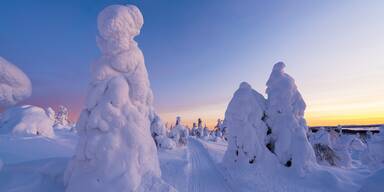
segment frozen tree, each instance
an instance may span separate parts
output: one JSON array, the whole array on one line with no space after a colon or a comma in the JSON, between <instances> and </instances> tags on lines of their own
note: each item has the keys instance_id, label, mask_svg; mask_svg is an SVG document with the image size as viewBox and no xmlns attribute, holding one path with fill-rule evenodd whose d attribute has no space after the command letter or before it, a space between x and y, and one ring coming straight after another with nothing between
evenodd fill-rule
<instances>
[{"instance_id":1,"label":"frozen tree","mask_svg":"<svg viewBox=\"0 0 384 192\"><path fill-rule=\"evenodd\" d=\"M317 161L321 164L336 166L336 164L339 160L339 158L336 154L332 147L332 143L330 134L323 128L325 127L321 127L316 133L311 134L310 139L310 141L314 149Z\"/></svg>"},{"instance_id":2,"label":"frozen tree","mask_svg":"<svg viewBox=\"0 0 384 192\"><path fill-rule=\"evenodd\" d=\"M6 60L0 56L0 107L9 107L16 104L30 96L32 91L31 83L28 77L17 67Z\"/></svg>"},{"instance_id":3,"label":"frozen tree","mask_svg":"<svg viewBox=\"0 0 384 192\"><path fill-rule=\"evenodd\" d=\"M51 120L55 121L56 117L55 111L50 107L47 107L49 108L45 108L47 109L45 110L47 115Z\"/></svg>"},{"instance_id":4,"label":"frozen tree","mask_svg":"<svg viewBox=\"0 0 384 192\"><path fill-rule=\"evenodd\" d=\"M266 153L266 149L264 140L267 132L267 128L265 123L262 119L266 108L266 101L263 96L251 88L249 84L245 82L242 82L238 90L234 94L226 110L225 115L226 126L228 127L228 147L223 160L227 164L237 162L244 162L252 164L257 162L264 157Z\"/></svg>"},{"instance_id":5,"label":"frozen tree","mask_svg":"<svg viewBox=\"0 0 384 192\"><path fill-rule=\"evenodd\" d=\"M198 118L198 125L196 133L197 138L198 137L203 137L204 135L204 129L202 125L202 121L201 118Z\"/></svg>"},{"instance_id":6,"label":"frozen tree","mask_svg":"<svg viewBox=\"0 0 384 192\"><path fill-rule=\"evenodd\" d=\"M205 137L209 136L210 132L207 126L205 125L203 129L203 136Z\"/></svg>"},{"instance_id":7,"label":"frozen tree","mask_svg":"<svg viewBox=\"0 0 384 192\"><path fill-rule=\"evenodd\" d=\"M44 109L36 106L25 105L23 106L17 106L9 108L2 114L2 118L0 121L0 134L6 134L11 133L15 135L39 135L47 137L54 137L54 132L52 127L54 121L49 117Z\"/></svg>"},{"instance_id":8,"label":"frozen tree","mask_svg":"<svg viewBox=\"0 0 384 192\"><path fill-rule=\"evenodd\" d=\"M186 145L187 143L187 139L189 135L189 130L181 124L181 119L180 117L176 117L176 122L175 126L171 131L171 138L175 141L177 145Z\"/></svg>"},{"instance_id":9,"label":"frozen tree","mask_svg":"<svg viewBox=\"0 0 384 192\"><path fill-rule=\"evenodd\" d=\"M273 145L273 152L278 158L281 164L283 164L288 167L293 166L300 174L312 166L310 165L316 162L315 154L312 147L308 141L306 133L307 133L307 129L306 122L304 118L304 113L306 105L296 86L293 78L284 72L285 64L282 62L278 62L274 66L271 74L267 83L267 88L266 92L268 96L267 103L266 116L265 118L269 128L268 130L271 134L271 140L270 144Z\"/></svg>"},{"instance_id":10,"label":"frozen tree","mask_svg":"<svg viewBox=\"0 0 384 192\"><path fill-rule=\"evenodd\" d=\"M153 111L152 112L150 116L151 125L150 126L151 134L154 140L156 145L158 148L173 149L175 145L174 141L167 137L167 132L166 127L157 114Z\"/></svg>"},{"instance_id":11,"label":"frozen tree","mask_svg":"<svg viewBox=\"0 0 384 192\"><path fill-rule=\"evenodd\" d=\"M380 168L384 168L384 152L383 154L384 148L384 125L382 126L381 126L379 130L380 132L371 136L371 140L370 138L367 143L367 147L363 153L362 154L362 162L367 165L371 168L379 169Z\"/></svg>"},{"instance_id":12,"label":"frozen tree","mask_svg":"<svg viewBox=\"0 0 384 192\"><path fill-rule=\"evenodd\" d=\"M62 127L64 126L68 126L69 122L68 117L68 109L65 107L61 105L58 108L58 110L56 114L55 120L55 124L56 126L58 125Z\"/></svg>"},{"instance_id":13,"label":"frozen tree","mask_svg":"<svg viewBox=\"0 0 384 192\"><path fill-rule=\"evenodd\" d=\"M98 16L98 26L99 34L97 41L102 54L92 67L92 80L88 91L85 108L82 112L76 128L79 134L79 139L74 158L70 162L64 176L67 191L98 191L102 192L111 191L173 191L174 189L162 180L156 146L151 136L150 125L150 114L152 110L152 94L142 52L133 38L139 34L143 23L143 16L137 7L130 5L111 5L104 9Z\"/></svg>"},{"instance_id":14,"label":"frozen tree","mask_svg":"<svg viewBox=\"0 0 384 192\"><path fill-rule=\"evenodd\" d=\"M193 126L191 130L191 134L189 135L193 136L196 136L197 135L197 131L198 129L196 123L193 123Z\"/></svg>"}]
</instances>

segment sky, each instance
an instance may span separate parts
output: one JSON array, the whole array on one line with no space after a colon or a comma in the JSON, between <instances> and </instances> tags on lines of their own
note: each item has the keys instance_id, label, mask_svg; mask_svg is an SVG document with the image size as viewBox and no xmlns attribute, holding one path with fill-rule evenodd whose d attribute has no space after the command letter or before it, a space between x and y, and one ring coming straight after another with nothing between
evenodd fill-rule
<instances>
[{"instance_id":1,"label":"sky","mask_svg":"<svg viewBox=\"0 0 384 192\"><path fill-rule=\"evenodd\" d=\"M135 38L143 52L155 98L155 107L165 122L172 123L177 115L181 116L185 124L190 124L200 117L211 127L219 117L223 119L226 108L234 92L242 81L248 81L255 90L265 95L266 83L275 62L284 61L287 66L286 70L294 79L307 104L306 117L309 125L363 124L384 123L384 10L384 1L334 0L312 1L303 0L285 1L275 1L183 0L129 1L125 0L34 0L1 0L0 5L0 55L20 68L30 77L33 87L33 95L22 104L30 104L43 107L63 105L67 106L74 122L83 107L88 84L90 80L90 66L100 55L95 41L97 33L96 22L97 14L105 7L112 4L134 4L142 11L144 18L144 25L139 36Z\"/></svg>"}]
</instances>

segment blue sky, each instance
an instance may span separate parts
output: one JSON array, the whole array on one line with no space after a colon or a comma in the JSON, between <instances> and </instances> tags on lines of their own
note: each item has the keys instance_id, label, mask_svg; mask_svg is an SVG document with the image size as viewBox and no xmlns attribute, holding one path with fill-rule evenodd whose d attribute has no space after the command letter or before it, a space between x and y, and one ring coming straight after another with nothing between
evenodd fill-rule
<instances>
[{"instance_id":1,"label":"blue sky","mask_svg":"<svg viewBox=\"0 0 384 192\"><path fill-rule=\"evenodd\" d=\"M136 39L144 53L157 108L164 118L170 121L176 115L182 115L188 123L199 116L210 121L223 116L227 104L241 81L247 81L259 92L264 93L265 85L273 64L280 60L285 61L288 66L287 70L295 79L308 105L307 118L313 122L336 123L342 120L353 120L371 117L378 121L384 120L384 86L379 83L384 73L384 24L383 1L306 1L302 0L292 1L205 1L201 0L185 1L113 1L90 0L76 1L38 0L34 1L6 0L0 2L0 55L23 69L31 79L33 84L33 96L26 103L43 106L67 105L76 114L82 107L88 82L90 77L89 66L100 55L95 41L97 14L106 6L112 4L135 4L140 8L144 16L144 25L141 33Z\"/></svg>"}]
</instances>

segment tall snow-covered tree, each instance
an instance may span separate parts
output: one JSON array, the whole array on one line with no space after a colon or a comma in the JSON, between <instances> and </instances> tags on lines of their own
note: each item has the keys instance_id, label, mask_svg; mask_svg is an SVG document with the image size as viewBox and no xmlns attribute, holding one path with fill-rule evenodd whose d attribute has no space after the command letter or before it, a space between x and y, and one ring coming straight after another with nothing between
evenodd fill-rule
<instances>
[{"instance_id":1,"label":"tall snow-covered tree","mask_svg":"<svg viewBox=\"0 0 384 192\"><path fill-rule=\"evenodd\" d=\"M228 147L223 159L226 164L237 162L253 164L265 156L266 149L264 140L266 135L267 129L266 124L262 120L263 115L266 108L266 101L263 96L251 88L249 84L243 81L240 86L233 96L229 104L225 113L225 119L228 132Z\"/></svg>"},{"instance_id":2,"label":"tall snow-covered tree","mask_svg":"<svg viewBox=\"0 0 384 192\"><path fill-rule=\"evenodd\" d=\"M315 155L313 149L308 141L306 133L308 129L304 117L304 113L306 105L297 87L293 78L284 71L285 65L283 62L277 62L274 66L271 74L267 83L267 88L266 92L268 96L267 101L266 115L265 119L270 130L272 138L273 152L278 158L281 163L288 167L293 166L298 172L302 172L310 168L312 164L316 162Z\"/></svg>"},{"instance_id":3,"label":"tall snow-covered tree","mask_svg":"<svg viewBox=\"0 0 384 192\"><path fill-rule=\"evenodd\" d=\"M76 128L80 136L74 157L67 168L65 175L66 191L98 191L102 192L111 191L173 191L174 189L162 180L156 146L151 136L150 125L150 114L153 109L152 103L153 98L143 55L133 38L138 35L143 24L143 16L137 7L130 5L111 5L102 10L98 17L98 27L99 33L97 40L102 55L92 67L92 79L88 93L85 108L82 112Z\"/></svg>"}]
</instances>

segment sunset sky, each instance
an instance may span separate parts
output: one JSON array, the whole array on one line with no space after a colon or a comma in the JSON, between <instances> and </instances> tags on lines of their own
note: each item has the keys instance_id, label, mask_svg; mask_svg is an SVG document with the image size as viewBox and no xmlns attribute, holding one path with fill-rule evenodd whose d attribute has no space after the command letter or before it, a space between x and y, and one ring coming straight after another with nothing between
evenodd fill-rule
<instances>
[{"instance_id":1,"label":"sunset sky","mask_svg":"<svg viewBox=\"0 0 384 192\"><path fill-rule=\"evenodd\" d=\"M259 92L265 95L265 85L274 64L278 61L284 61L287 65L287 72L294 78L307 104L306 118L310 125L365 124L384 123L384 10L384 1L334 0L315 1L299 0L295 4L282 1L225 1L221 0L165 1L129 1L97 0L69 1L39 0L35 1L5 0L0 2L0 55L21 68L31 79L33 86L33 96L23 103L46 107L62 104L68 106L74 121L83 106L86 91L90 76L89 65L100 56L95 39L97 33L96 24L96 16L106 5L131 3L137 5L144 15L144 25L140 34L136 39L144 54L151 84L155 97L155 107L165 121L172 123L177 115L181 116L184 122L190 124L200 116L211 127L218 118L223 118L228 103L241 81L247 81Z\"/></svg>"}]
</instances>

